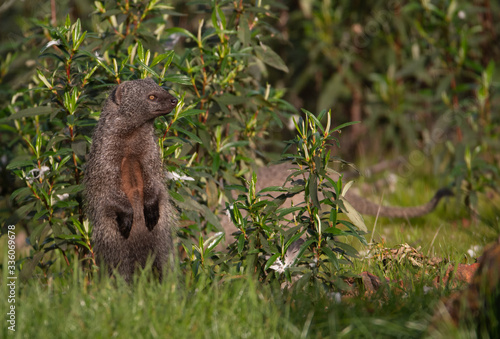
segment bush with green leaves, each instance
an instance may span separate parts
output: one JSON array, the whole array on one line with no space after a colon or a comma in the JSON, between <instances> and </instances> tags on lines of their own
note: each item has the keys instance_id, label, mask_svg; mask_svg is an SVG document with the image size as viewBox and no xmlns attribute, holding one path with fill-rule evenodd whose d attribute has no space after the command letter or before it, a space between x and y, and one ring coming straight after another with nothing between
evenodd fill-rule
<instances>
[{"instance_id":1,"label":"bush with green leaves","mask_svg":"<svg viewBox=\"0 0 500 339\"><path fill-rule=\"evenodd\" d=\"M269 153L261 151L268 143L269 131L281 127L295 109L282 99L284 91L273 88L263 81L268 67L288 71L280 57L264 42L270 28L265 19L272 16L272 2L198 2L192 5L201 10L197 32L173 26L171 18L178 14L158 1L105 3L96 1L94 13L101 18L92 31L85 31L79 19L72 22L68 16L63 25L53 26L46 20L37 23L42 41L36 72L27 86L16 94L8 105L9 117L1 123L13 136L18 155L8 166L23 184L10 197L19 207L9 223L24 223L32 253L20 263L25 278L34 274L46 276L73 268L72 261L80 260L88 271L92 273L95 262L90 239L92 227L86 218L82 193L82 179L85 174L85 158L91 142L91 132L99 117L101 104L113 86L129 79L152 77L179 98L179 104L171 114L155 122L164 166L170 178L169 191L181 215L178 233L187 256L182 263L196 277L201 267L215 275L238 271L242 267L261 276L267 275L280 256L282 261L290 245L306 232L310 232L297 257L304 263L317 263L308 270L316 277L329 284L345 259L355 255L355 251L333 236L355 236L364 241L358 229L349 222L336 220L342 206L341 197L342 184L329 179L327 167L331 159L327 146L333 140L331 118L328 113L328 126L324 129L320 122L324 113L317 118L306 111L306 119L297 126L300 136L294 141L299 154L291 157L300 170L290 177L307 174L304 186L295 186L289 194L305 191L306 200L303 206L294 207L295 226L289 229L282 227L287 221L278 201L260 201L254 189L255 178L250 183L248 200L232 199L230 185L241 185L251 172L255 162L268 162ZM219 216L225 205L230 202L234 212L245 208L249 210L247 222L233 213L233 220L245 235L237 240L228 254L215 254L214 247L222 238L221 234L211 235L220 229ZM325 195L320 202L318 193ZM342 223L347 229L337 228Z\"/></svg>"},{"instance_id":2,"label":"bush with green leaves","mask_svg":"<svg viewBox=\"0 0 500 339\"><path fill-rule=\"evenodd\" d=\"M357 250L345 243L341 237L355 237L366 246L366 241L363 235L367 230L362 218L343 197L350 184L342 188L342 180L332 180L331 175L337 173L331 169L332 156L330 147L338 146L338 139L333 135L352 123L348 123L334 128L331 124L331 112L322 111L317 117L304 109L305 118L295 123L298 135L290 142L285 150L296 149L295 153L283 153L283 161L289 161L294 165L282 187L268 187L256 192L256 183L258 179L254 173L247 187L238 187L243 192L232 205L227 204L231 220L238 228L234 243L230 245L229 260L245 264L243 268L257 273L262 280L278 279L281 283L299 279L296 286L302 286L311 282L319 282L322 286L343 285L338 276L342 264L350 264L350 258L357 257ZM286 200L298 194L304 194L304 201L295 206L282 207ZM344 210L351 221L340 219L339 215ZM324 128L320 121L326 115L328 124ZM246 211L246 215L242 215L242 210ZM271 192L277 193L276 198Z\"/></svg>"},{"instance_id":3,"label":"bush with green leaves","mask_svg":"<svg viewBox=\"0 0 500 339\"><path fill-rule=\"evenodd\" d=\"M357 152L363 157L383 152L389 156L395 151L421 150L426 156L426 162L445 172L460 190L469 208L477 209L477 193L498 189L494 183L498 181L498 115L494 114L499 102L497 91L499 75L497 62L500 52L498 41L500 22L495 19L500 4L491 1L473 2L465 0L439 1L381 1L367 2L344 0L318 0L299 3L286 2L290 7L284 12L282 29L285 42L280 45L280 54L285 60L290 70L284 81L289 88L286 98L292 102L299 102L317 111L334 106L340 123L360 119L364 124L356 127L344 141L345 155Z\"/></svg>"}]
</instances>

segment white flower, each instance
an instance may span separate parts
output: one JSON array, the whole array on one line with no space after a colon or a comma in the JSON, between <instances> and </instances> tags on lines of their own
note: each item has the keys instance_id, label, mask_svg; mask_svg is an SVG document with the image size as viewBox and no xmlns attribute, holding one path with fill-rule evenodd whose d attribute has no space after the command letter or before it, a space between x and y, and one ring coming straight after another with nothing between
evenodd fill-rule
<instances>
[{"instance_id":1,"label":"white flower","mask_svg":"<svg viewBox=\"0 0 500 339\"><path fill-rule=\"evenodd\" d=\"M96 58L96 59L100 61L104 61L104 58L100 56L98 52L96 50L94 54Z\"/></svg>"},{"instance_id":2,"label":"white flower","mask_svg":"<svg viewBox=\"0 0 500 339\"><path fill-rule=\"evenodd\" d=\"M466 18L466 13L462 10L460 10L457 15L458 15L459 18L463 20Z\"/></svg>"},{"instance_id":3,"label":"white flower","mask_svg":"<svg viewBox=\"0 0 500 339\"><path fill-rule=\"evenodd\" d=\"M177 33L173 33L175 34L171 34L165 43L165 50L173 50L174 46L177 44L181 37L181 34Z\"/></svg>"},{"instance_id":4,"label":"white flower","mask_svg":"<svg viewBox=\"0 0 500 339\"><path fill-rule=\"evenodd\" d=\"M317 258L314 258L310 264L309 262L309 266L312 268L318 267L317 266L318 262Z\"/></svg>"},{"instance_id":5,"label":"white flower","mask_svg":"<svg viewBox=\"0 0 500 339\"><path fill-rule=\"evenodd\" d=\"M58 38L58 40L51 40L50 43L49 41L45 47L45 49L51 46L55 45L57 46L61 44L61 42Z\"/></svg>"},{"instance_id":6,"label":"white flower","mask_svg":"<svg viewBox=\"0 0 500 339\"><path fill-rule=\"evenodd\" d=\"M189 181L194 181L195 179L191 177L183 175L178 174L180 173L174 172L168 172L167 170L166 174L166 178L170 180L174 180Z\"/></svg>"},{"instance_id":7,"label":"white flower","mask_svg":"<svg viewBox=\"0 0 500 339\"><path fill-rule=\"evenodd\" d=\"M275 262L269 267L272 269L278 272L279 273L283 273L288 266L289 265L284 265L280 258L277 258Z\"/></svg>"},{"instance_id":8,"label":"white flower","mask_svg":"<svg viewBox=\"0 0 500 339\"><path fill-rule=\"evenodd\" d=\"M334 301L338 304L342 303L341 302L341 298L342 296L340 292L334 292L330 295Z\"/></svg>"},{"instance_id":9,"label":"white flower","mask_svg":"<svg viewBox=\"0 0 500 339\"><path fill-rule=\"evenodd\" d=\"M61 201L65 200L69 197L69 193L65 193L63 194L56 194L57 199Z\"/></svg>"},{"instance_id":10,"label":"white flower","mask_svg":"<svg viewBox=\"0 0 500 339\"><path fill-rule=\"evenodd\" d=\"M28 181L31 185L35 179L43 179L44 177L44 173L50 170L49 167L45 166L42 166L40 169L36 168L29 171L25 179L28 180Z\"/></svg>"},{"instance_id":11,"label":"white flower","mask_svg":"<svg viewBox=\"0 0 500 339\"><path fill-rule=\"evenodd\" d=\"M291 244L289 248L288 248L284 258L285 262L284 264L281 259L282 258L277 258L275 262L269 267L272 269L278 272L278 273L282 273L286 270L284 269L291 267L295 262L300 250L301 245L305 242L300 238Z\"/></svg>"},{"instance_id":12,"label":"white flower","mask_svg":"<svg viewBox=\"0 0 500 339\"><path fill-rule=\"evenodd\" d=\"M472 258L473 258L477 257L482 248L482 247L478 245L474 245L469 249L467 250L467 254Z\"/></svg>"}]
</instances>

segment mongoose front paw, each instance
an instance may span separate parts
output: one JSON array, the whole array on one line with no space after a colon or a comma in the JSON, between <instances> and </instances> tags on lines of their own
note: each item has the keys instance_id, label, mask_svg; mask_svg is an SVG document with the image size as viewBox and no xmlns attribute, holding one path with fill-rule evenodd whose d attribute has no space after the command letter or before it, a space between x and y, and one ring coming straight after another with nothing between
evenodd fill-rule
<instances>
[{"instance_id":1,"label":"mongoose front paw","mask_svg":"<svg viewBox=\"0 0 500 339\"><path fill-rule=\"evenodd\" d=\"M157 200L152 204L145 204L144 207L144 214L146 227L147 227L149 231L152 231L155 226L157 225L159 218L159 209L158 200Z\"/></svg>"},{"instance_id":2,"label":"mongoose front paw","mask_svg":"<svg viewBox=\"0 0 500 339\"><path fill-rule=\"evenodd\" d=\"M123 237L126 239L129 237L133 222L133 213L121 212L117 212L116 220L118 225L118 228Z\"/></svg>"}]
</instances>

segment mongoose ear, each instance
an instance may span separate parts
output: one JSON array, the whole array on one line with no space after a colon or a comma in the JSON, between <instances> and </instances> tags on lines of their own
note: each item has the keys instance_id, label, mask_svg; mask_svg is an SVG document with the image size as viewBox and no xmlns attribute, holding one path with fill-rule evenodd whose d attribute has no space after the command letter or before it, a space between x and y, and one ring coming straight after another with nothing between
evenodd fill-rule
<instances>
[{"instance_id":1,"label":"mongoose ear","mask_svg":"<svg viewBox=\"0 0 500 339\"><path fill-rule=\"evenodd\" d=\"M122 84L121 84L116 88L114 89L111 95L112 95L112 100L116 103L114 104L120 105L123 92L124 85Z\"/></svg>"}]
</instances>

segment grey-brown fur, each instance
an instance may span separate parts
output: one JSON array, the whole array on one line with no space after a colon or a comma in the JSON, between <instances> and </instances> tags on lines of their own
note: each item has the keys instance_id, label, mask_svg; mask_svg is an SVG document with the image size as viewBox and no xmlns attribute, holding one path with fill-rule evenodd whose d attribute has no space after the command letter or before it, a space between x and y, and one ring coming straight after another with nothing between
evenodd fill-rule
<instances>
[{"instance_id":1,"label":"grey-brown fur","mask_svg":"<svg viewBox=\"0 0 500 339\"><path fill-rule=\"evenodd\" d=\"M434 210L441 198L453 195L450 189L444 188L439 190L429 202L423 205L408 207L402 207L382 206L371 201L353 192L352 188L346 193L345 198L360 214L377 215L387 217L412 218L422 216L429 213ZM260 168L257 173L257 191L266 187L273 186L281 186L284 182L287 176L291 173L289 170L297 167L287 163ZM303 195L299 194L292 198L294 205L301 203L304 199Z\"/></svg>"},{"instance_id":2,"label":"grey-brown fur","mask_svg":"<svg viewBox=\"0 0 500 339\"><path fill-rule=\"evenodd\" d=\"M169 196L165 186L161 161L154 131L154 118L170 113L177 103L176 99L150 79L123 82L114 90L104 104L100 119L94 133L92 145L85 171L85 192L88 216L93 225L93 249L99 264L103 264L109 268L111 273L114 268L129 282L137 266L144 267L148 256L152 255L154 259L153 267L161 273L173 254L172 229L176 221L176 212L169 200Z\"/></svg>"},{"instance_id":3,"label":"grey-brown fur","mask_svg":"<svg viewBox=\"0 0 500 339\"><path fill-rule=\"evenodd\" d=\"M421 205L409 207L389 206L384 206L377 204L354 193L349 191L346 194L345 198L360 214L377 215L386 217L403 218L410 218L419 217L432 212L443 197L454 195L449 188L442 188L436 192L436 193L428 203Z\"/></svg>"},{"instance_id":4,"label":"grey-brown fur","mask_svg":"<svg viewBox=\"0 0 500 339\"><path fill-rule=\"evenodd\" d=\"M391 217L410 218L422 216L434 210L441 198L453 195L448 188L440 189L428 203L423 205L408 207L402 207L382 206L371 201L353 192L352 188L346 193L345 198L354 208L358 212L362 214L373 215L377 215L387 217ZM256 189L259 191L267 187L274 186L282 186L290 173L290 169L298 167L287 163L259 168L257 172L257 182ZM221 218L221 222L226 234L226 244L232 241L231 234L237 230L228 217L224 215ZM282 207L290 207L292 203L296 206L304 202L304 193L295 195L286 201Z\"/></svg>"}]
</instances>

